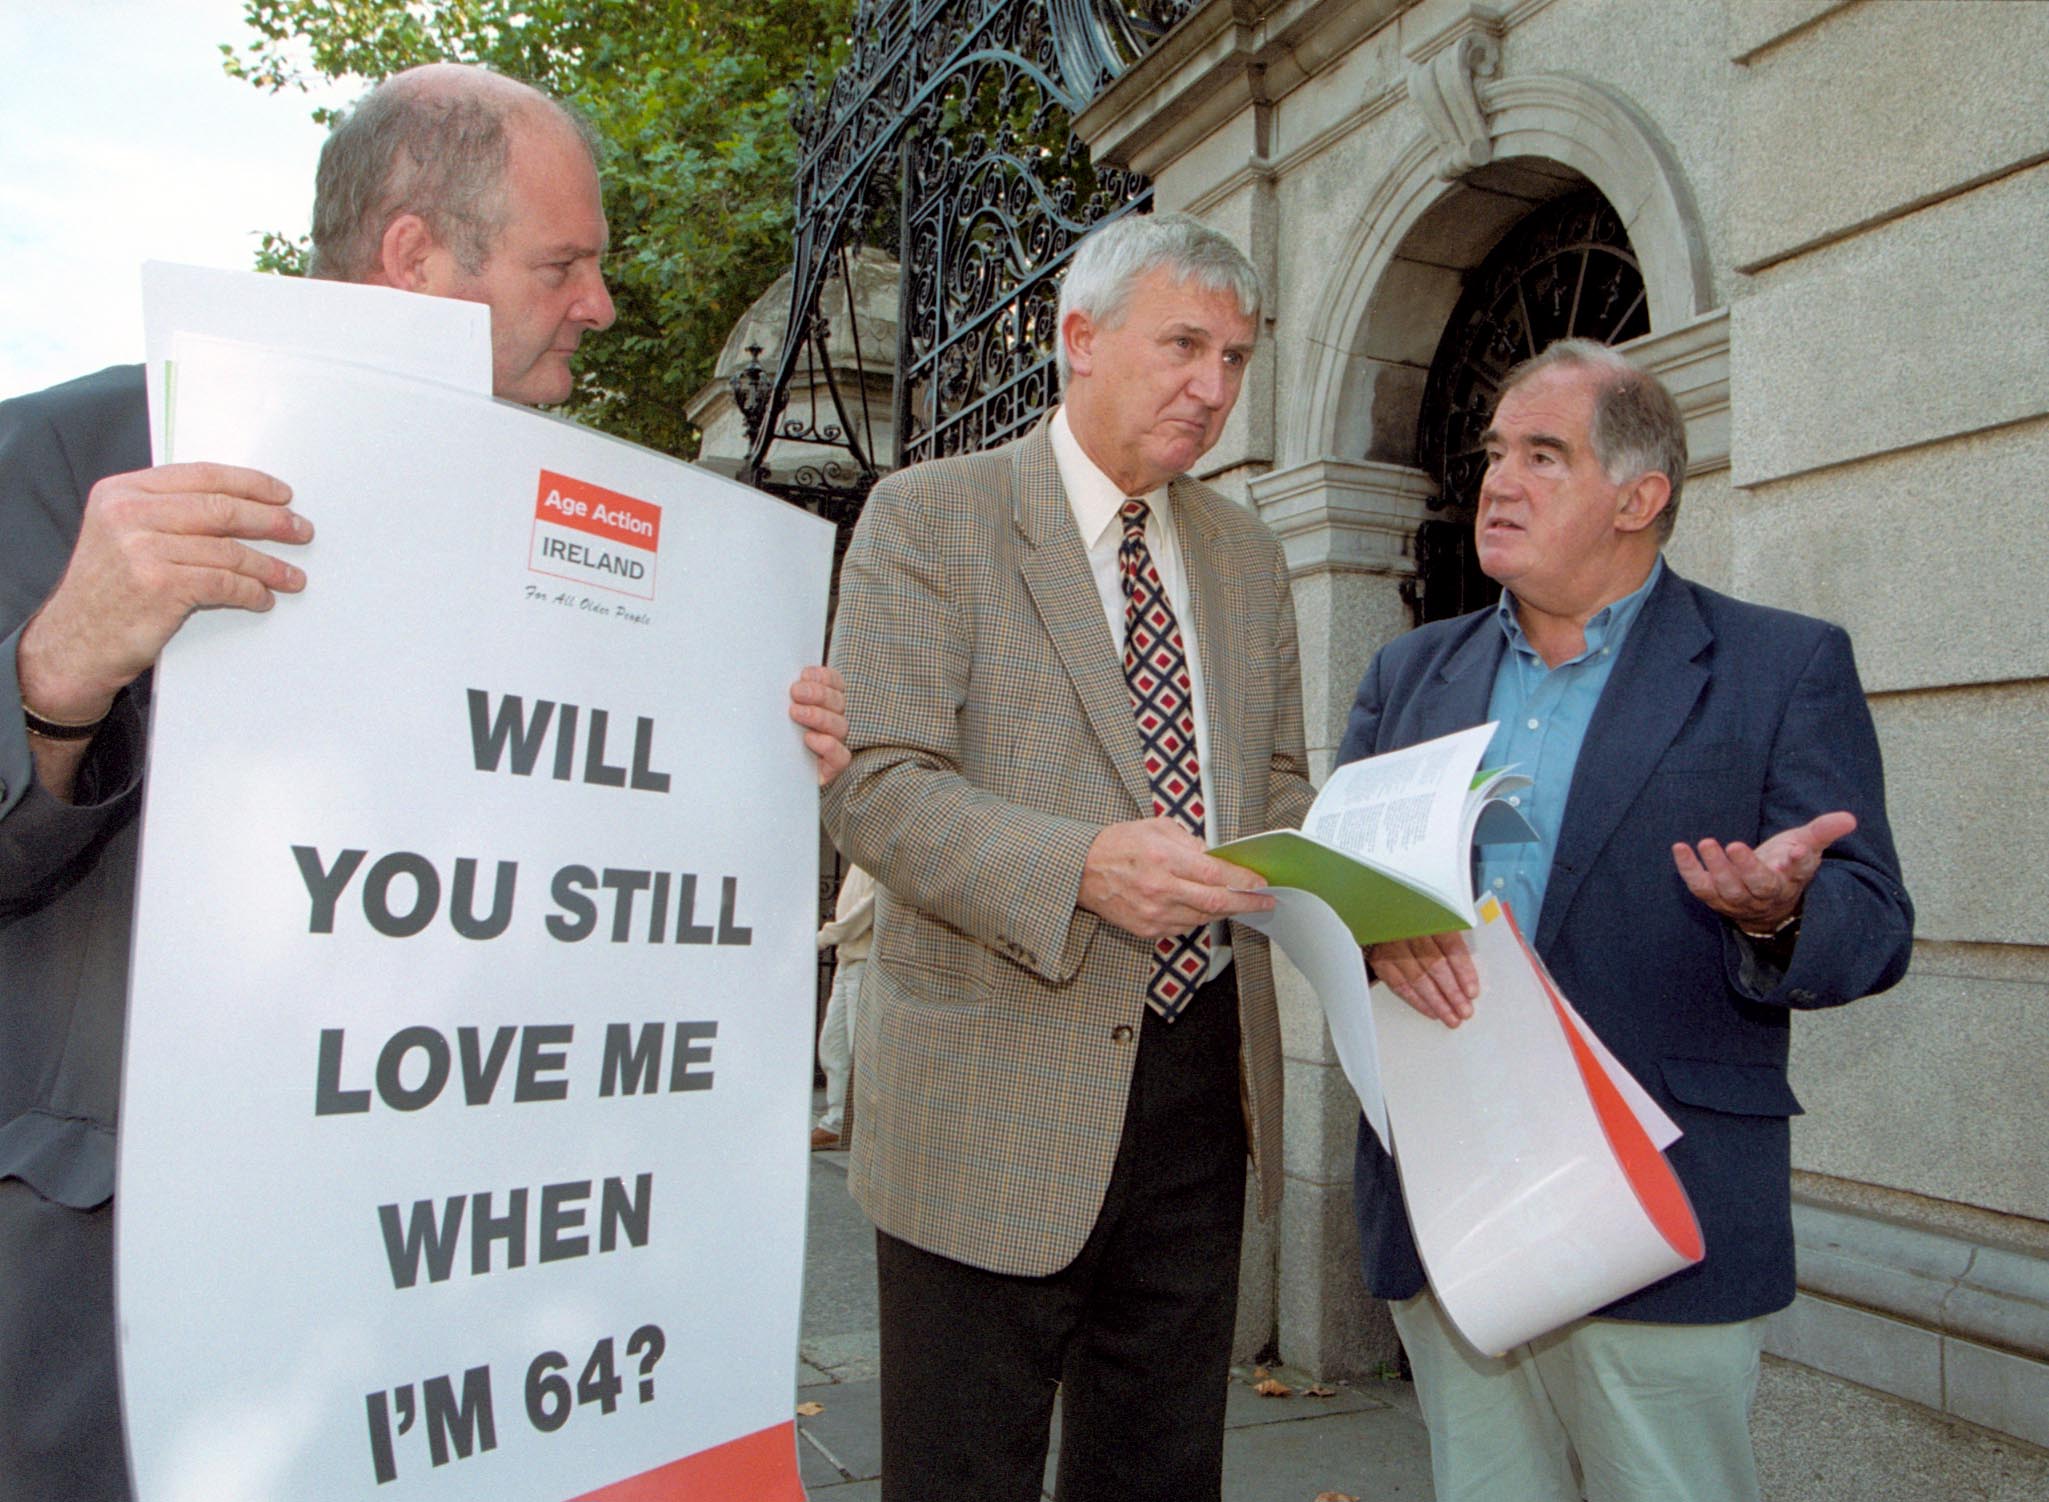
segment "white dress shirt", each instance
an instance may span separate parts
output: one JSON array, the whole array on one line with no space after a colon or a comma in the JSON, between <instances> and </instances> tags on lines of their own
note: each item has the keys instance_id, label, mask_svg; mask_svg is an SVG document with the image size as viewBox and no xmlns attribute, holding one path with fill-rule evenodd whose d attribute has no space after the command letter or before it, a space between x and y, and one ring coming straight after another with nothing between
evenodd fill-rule
<instances>
[{"instance_id":1,"label":"white dress shirt","mask_svg":"<svg viewBox=\"0 0 2049 1502\"><path fill-rule=\"evenodd\" d=\"M1126 634L1120 554L1123 538L1120 510L1128 496L1086 454L1070 428L1063 404L1052 417L1048 430L1059 476L1083 542L1113 642L1122 661ZM1166 485L1142 496L1149 508L1144 537L1180 629L1191 680L1191 703L1199 777L1205 811L1212 809L1210 742L1203 672L1189 589ZM1212 957L1205 981L1220 975L1231 959L1228 924L1212 924Z\"/></svg>"}]
</instances>

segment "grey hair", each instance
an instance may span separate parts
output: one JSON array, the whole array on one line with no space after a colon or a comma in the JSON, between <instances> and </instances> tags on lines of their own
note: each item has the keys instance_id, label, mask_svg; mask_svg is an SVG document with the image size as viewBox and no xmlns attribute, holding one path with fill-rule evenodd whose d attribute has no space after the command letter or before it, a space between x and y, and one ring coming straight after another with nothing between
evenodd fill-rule
<instances>
[{"instance_id":1,"label":"grey hair","mask_svg":"<svg viewBox=\"0 0 2049 1502\"><path fill-rule=\"evenodd\" d=\"M1672 535L1688 461L1685 422L1665 385L1612 347L1587 338L1569 338L1556 341L1535 356L1514 366L1503 379L1496 405L1516 387L1547 370L1558 368L1590 371L1598 377L1589 435L1594 455L1610 482L1619 485L1647 473L1661 473L1669 482L1669 499L1657 522L1660 542Z\"/></svg>"},{"instance_id":2,"label":"grey hair","mask_svg":"<svg viewBox=\"0 0 2049 1502\"><path fill-rule=\"evenodd\" d=\"M542 92L477 68L473 81L437 68L400 74L373 87L337 121L324 144L317 168L310 275L328 280L365 281L377 271L384 233L394 220L409 213L422 219L437 242L448 247L467 274L481 273L506 225L504 174L510 156L512 124L524 117L552 115L576 133L595 163L599 151L596 132L580 114Z\"/></svg>"},{"instance_id":3,"label":"grey hair","mask_svg":"<svg viewBox=\"0 0 2049 1502\"><path fill-rule=\"evenodd\" d=\"M1258 321L1264 291L1258 272L1235 243L1219 231L1186 214L1171 212L1123 217L1091 232L1078 247L1061 285L1056 328L1064 328L1068 314L1079 310L1097 327L1114 328L1121 322L1138 281L1158 269L1213 293L1230 293L1247 319ZM1058 368L1063 391L1072 373L1063 335L1056 339Z\"/></svg>"}]
</instances>

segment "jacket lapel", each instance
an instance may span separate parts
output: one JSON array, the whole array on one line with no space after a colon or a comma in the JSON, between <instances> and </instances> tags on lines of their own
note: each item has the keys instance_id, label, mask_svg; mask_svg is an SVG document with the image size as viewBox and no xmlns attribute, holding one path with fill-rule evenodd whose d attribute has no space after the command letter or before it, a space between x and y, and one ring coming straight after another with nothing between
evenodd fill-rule
<instances>
[{"instance_id":1,"label":"jacket lapel","mask_svg":"<svg viewBox=\"0 0 2049 1502\"><path fill-rule=\"evenodd\" d=\"M1248 606L1237 572L1224 565L1226 544L1213 508L1215 501L1196 486L1177 478L1169 490L1181 558L1190 593L1189 621L1183 623L1184 631L1193 631L1203 679L1209 764L1204 768L1210 801L1205 827L1211 844L1243 834L1244 780L1246 774L1233 728L1244 723L1244 686L1240 653L1231 649L1239 637L1232 622L1245 622Z\"/></svg>"},{"instance_id":2,"label":"jacket lapel","mask_svg":"<svg viewBox=\"0 0 2049 1502\"><path fill-rule=\"evenodd\" d=\"M1553 941L1581 883L1686 720L1709 679L1706 656L1714 638L1685 583L1667 566L1634 624L1589 725L1575 767L1536 941L1540 951Z\"/></svg>"},{"instance_id":3,"label":"jacket lapel","mask_svg":"<svg viewBox=\"0 0 2049 1502\"><path fill-rule=\"evenodd\" d=\"M1143 753L1120 660L1068 500L1060 483L1046 424L1042 423L1013 449L1014 522L1024 543L1022 571L1025 582L1088 718L1137 808L1149 815L1153 797L1143 769Z\"/></svg>"},{"instance_id":4,"label":"jacket lapel","mask_svg":"<svg viewBox=\"0 0 2049 1502\"><path fill-rule=\"evenodd\" d=\"M1474 614L1463 637L1446 654L1436 672L1439 683L1436 691L1415 696L1416 719L1413 726L1402 727L1397 745L1411 745L1484 724L1506 638L1491 608Z\"/></svg>"}]
</instances>

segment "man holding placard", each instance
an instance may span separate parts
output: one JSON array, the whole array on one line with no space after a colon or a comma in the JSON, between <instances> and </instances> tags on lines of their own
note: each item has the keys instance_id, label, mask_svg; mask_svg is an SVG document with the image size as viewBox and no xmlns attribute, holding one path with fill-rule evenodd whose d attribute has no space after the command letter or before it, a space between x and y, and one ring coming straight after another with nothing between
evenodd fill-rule
<instances>
[{"instance_id":1,"label":"man holding placard","mask_svg":"<svg viewBox=\"0 0 2049 1502\"><path fill-rule=\"evenodd\" d=\"M1393 1306L1429 1427L1438 1502L1576 1502L1575 1458L1592 1502L1746 1501L1759 1495L1747 1424L1763 1319L1794 1294L1788 1117L1800 1110L1785 1080L1790 1012L1844 1003L1895 984L1908 964L1913 920L1885 815L1879 750L1845 633L1828 623L1735 601L1684 581L1663 562L1686 468L1684 423L1665 388L1609 348L1566 340L1508 373L1488 432L1475 535L1481 567L1505 588L1498 607L1422 628L1385 647L1366 671L1337 760L1340 764L1495 719L1487 765L1517 764L1535 779L1522 804L1540 840L1481 851L1483 890L1506 900L1570 1002L1685 1134L1669 1152L1705 1232L1706 1260L1497 1359L1466 1347L1427 1288L1391 1158L1362 1127L1354 1182L1366 1282ZM1372 968L1409 1006L1454 1028L1485 1005L1463 937L1456 934L1374 947Z\"/></svg>"},{"instance_id":2,"label":"man holding placard","mask_svg":"<svg viewBox=\"0 0 2049 1502\"><path fill-rule=\"evenodd\" d=\"M121 1497L129 1494L114 1369L111 1226L115 1130L151 666L195 609L263 610L308 582L300 569L264 548L306 542L313 533L282 480L248 469L192 462L152 468L141 369L129 366L0 405L0 530L10 539L0 564L0 718L0 1102L0 1499ZM569 359L583 334L607 328L614 314L599 266L607 235L588 130L547 95L480 69L438 64L401 74L370 92L336 128L322 154L315 207L315 275L483 303L491 309L492 384L498 396L530 405L561 401L570 391ZM813 669L792 693L792 712L829 773L839 700L836 682Z\"/></svg>"}]
</instances>

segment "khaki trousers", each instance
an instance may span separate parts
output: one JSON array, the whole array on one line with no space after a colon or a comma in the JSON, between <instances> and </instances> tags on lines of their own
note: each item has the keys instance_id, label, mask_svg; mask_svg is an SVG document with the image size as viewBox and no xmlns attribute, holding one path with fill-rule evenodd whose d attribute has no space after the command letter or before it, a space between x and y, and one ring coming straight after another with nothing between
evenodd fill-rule
<instances>
[{"instance_id":1,"label":"khaki trousers","mask_svg":"<svg viewBox=\"0 0 2049 1502\"><path fill-rule=\"evenodd\" d=\"M1436 1502L1579 1502L1583 1489L1587 1502L1760 1502L1748 1417L1757 1384L1762 1319L1714 1325L1666 1325L1584 1318L1494 1359L1480 1355L1457 1334L1428 1290L1390 1307L1413 1370L1417 1394L1429 1434Z\"/></svg>"}]
</instances>

